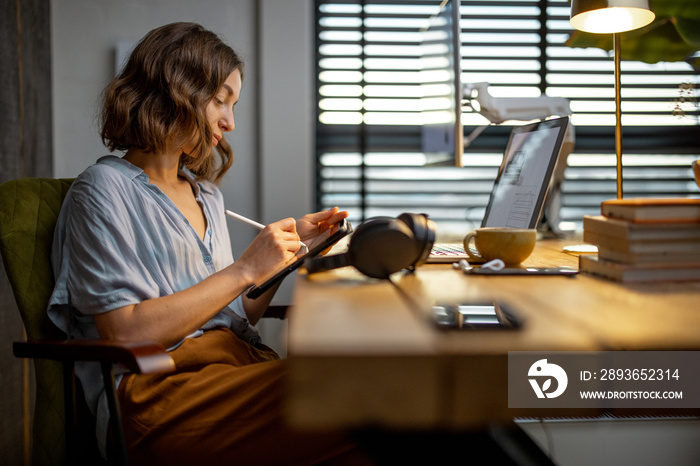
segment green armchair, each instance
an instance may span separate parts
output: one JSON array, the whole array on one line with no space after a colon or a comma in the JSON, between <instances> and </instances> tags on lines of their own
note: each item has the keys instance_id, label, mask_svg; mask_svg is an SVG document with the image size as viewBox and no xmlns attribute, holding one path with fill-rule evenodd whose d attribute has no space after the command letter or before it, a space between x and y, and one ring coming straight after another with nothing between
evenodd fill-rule
<instances>
[{"instance_id":1,"label":"green armchair","mask_svg":"<svg viewBox=\"0 0 700 466\"><path fill-rule=\"evenodd\" d=\"M25 178L0 184L0 250L7 273L27 334L27 341L13 343L14 356L34 359L36 382L36 394L33 428L32 463L36 465L91 464L104 464L97 449L92 415L88 409L74 375L74 361L83 360L100 361L107 385L115 447L114 457L109 461L124 465L128 462L114 384L112 364L123 364L132 371L142 373L164 372L174 369L173 360L161 346L151 343L67 340L66 335L51 322L46 312L54 281L50 257L54 229L59 211L72 180Z\"/></svg>"}]
</instances>

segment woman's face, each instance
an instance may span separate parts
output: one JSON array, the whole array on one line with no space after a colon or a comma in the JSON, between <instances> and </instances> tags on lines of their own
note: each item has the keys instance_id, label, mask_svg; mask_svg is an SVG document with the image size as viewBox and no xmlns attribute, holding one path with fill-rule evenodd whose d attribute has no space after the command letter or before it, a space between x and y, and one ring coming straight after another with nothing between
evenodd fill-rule
<instances>
[{"instance_id":1,"label":"woman's face","mask_svg":"<svg viewBox=\"0 0 700 466\"><path fill-rule=\"evenodd\" d=\"M206 111L207 118L213 134L212 146L216 146L222 138L224 133L234 129L234 109L235 105L238 101L242 83L240 71L236 68L228 77L207 106Z\"/></svg>"}]
</instances>

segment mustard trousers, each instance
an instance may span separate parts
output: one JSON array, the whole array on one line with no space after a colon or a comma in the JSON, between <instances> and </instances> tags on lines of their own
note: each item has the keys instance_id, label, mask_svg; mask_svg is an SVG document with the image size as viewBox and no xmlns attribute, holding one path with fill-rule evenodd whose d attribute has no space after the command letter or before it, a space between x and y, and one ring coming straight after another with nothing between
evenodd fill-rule
<instances>
[{"instance_id":1,"label":"mustard trousers","mask_svg":"<svg viewBox=\"0 0 700 466\"><path fill-rule=\"evenodd\" d=\"M171 353L176 365L176 372L150 375L130 374L123 379L118 389L126 440L132 464L203 465L302 465L326 463L331 464L372 464L345 434L332 432L314 433L296 431L286 426L283 417L283 403L285 363L271 348L250 346L228 329L221 328L207 331L200 337L187 340Z\"/></svg>"}]
</instances>

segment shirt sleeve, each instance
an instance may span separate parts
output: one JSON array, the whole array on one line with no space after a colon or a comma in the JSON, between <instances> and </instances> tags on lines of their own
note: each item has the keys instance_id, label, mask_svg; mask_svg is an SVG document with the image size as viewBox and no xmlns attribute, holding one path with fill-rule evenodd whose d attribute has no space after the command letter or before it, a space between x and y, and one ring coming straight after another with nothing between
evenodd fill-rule
<instances>
[{"instance_id":1,"label":"shirt sleeve","mask_svg":"<svg viewBox=\"0 0 700 466\"><path fill-rule=\"evenodd\" d=\"M151 277L148 266L144 261L148 257L139 257L135 243L134 226L125 203L114 197L108 199L103 190L89 189L89 184L79 184L73 189L69 214L66 218L65 239L62 265L66 291L71 305L84 314L94 314L108 311L127 305L133 304L158 296L158 287Z\"/></svg>"}]
</instances>

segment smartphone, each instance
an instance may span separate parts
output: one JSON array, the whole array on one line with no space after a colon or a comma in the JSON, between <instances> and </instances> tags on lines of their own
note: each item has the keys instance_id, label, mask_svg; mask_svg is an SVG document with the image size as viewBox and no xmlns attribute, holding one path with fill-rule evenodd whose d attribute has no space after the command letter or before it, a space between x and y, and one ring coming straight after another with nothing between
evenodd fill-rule
<instances>
[{"instance_id":1,"label":"smartphone","mask_svg":"<svg viewBox=\"0 0 700 466\"><path fill-rule=\"evenodd\" d=\"M270 289L292 272L300 267L306 259L316 256L328 248L332 246L345 236L352 232L352 225L345 219L338 226L336 231L324 241L312 247L306 254L299 256L294 260L283 267L264 278L261 282L248 289L245 295L249 298L254 299Z\"/></svg>"},{"instance_id":2,"label":"smartphone","mask_svg":"<svg viewBox=\"0 0 700 466\"><path fill-rule=\"evenodd\" d=\"M489 268L479 267L474 267L463 272L467 274L478 275L562 275L571 276L579 273L578 269L570 267L515 267L505 268L498 270L494 270Z\"/></svg>"},{"instance_id":3,"label":"smartphone","mask_svg":"<svg viewBox=\"0 0 700 466\"><path fill-rule=\"evenodd\" d=\"M484 301L457 303L438 303L432 307L432 320L437 327L444 330L482 330L486 329L497 330L515 330L522 327L522 320L510 306L498 301Z\"/></svg>"}]
</instances>

